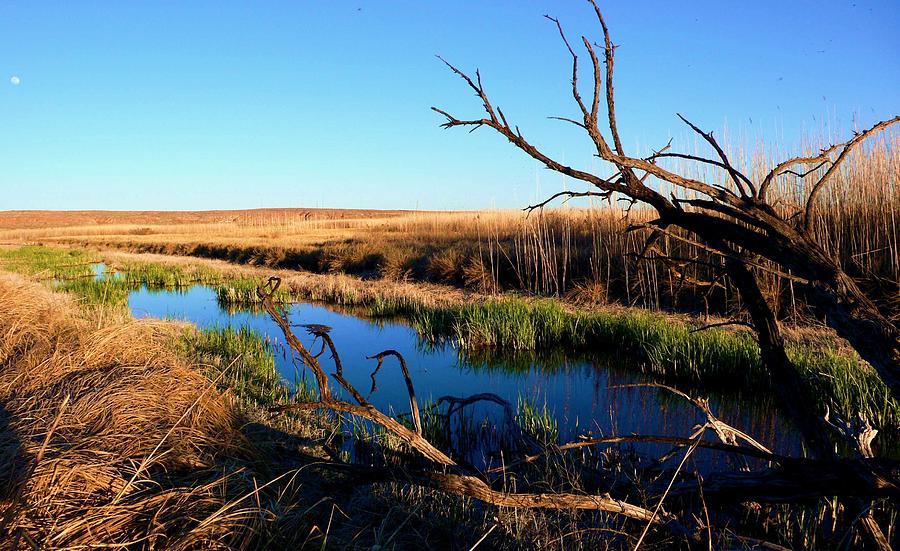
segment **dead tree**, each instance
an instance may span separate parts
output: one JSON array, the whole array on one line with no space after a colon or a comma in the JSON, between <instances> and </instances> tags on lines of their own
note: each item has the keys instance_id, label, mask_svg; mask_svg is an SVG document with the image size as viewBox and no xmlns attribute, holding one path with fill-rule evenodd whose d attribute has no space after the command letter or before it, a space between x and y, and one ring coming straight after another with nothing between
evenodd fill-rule
<instances>
[{"instance_id":1,"label":"dead tree","mask_svg":"<svg viewBox=\"0 0 900 551\"><path fill-rule=\"evenodd\" d=\"M443 127L491 128L547 168L592 186L586 191L562 192L531 208L541 207L558 197L624 198L632 204L644 204L655 210L657 217L641 227L649 230L642 257L654 250L656 258L667 259L655 245L665 235L692 243L721 259L725 271L739 290L759 338L762 355L784 407L799 423L806 439L821 456L829 454L830 444L809 403L798 403L794 389L799 388L797 376L784 351L784 343L772 307L760 291L757 271L766 270L789 278L802 290L809 305L876 370L895 398L900 399L900 328L885 317L841 266L814 238L810 229L817 197L854 148L868 137L900 121L900 115L881 122L843 142L822 150L818 155L792 158L778 164L759 182L738 171L711 132L705 132L679 114L680 119L705 140L716 154L714 158L670 152L670 145L645 158L626 154L618 129L613 82L615 47L597 1L588 0L602 31L603 44L596 44L583 35L580 39L590 59L593 89L585 102L579 86L579 58L559 21L548 16L557 28L572 61L571 92L581 115L577 118L554 117L581 128L592 141L598 157L614 167L613 175L605 177L571 167L553 158L528 141L523 134L489 98L477 69L474 78L442 59L472 89L483 104L482 118L461 119L437 107L431 108L446 118ZM805 178L817 175L803 206L794 212L778 212L770 190L779 178L788 173ZM726 179L712 183L683 176L659 166L659 159L680 159L718 168ZM675 191L667 196L651 185L652 178L669 184ZM800 167L814 167L799 174Z\"/></svg>"},{"instance_id":2,"label":"dead tree","mask_svg":"<svg viewBox=\"0 0 900 551\"><path fill-rule=\"evenodd\" d=\"M839 418L829 425L858 446L861 458L817 460L776 455L744 432L717 419L706 401L663 385L656 385L688 400L704 414L707 420L687 438L662 435L631 435L581 438L566 444L542 446L517 426L511 405L495 394L483 393L464 398L446 396L438 399L435 408L447 403L446 418L477 402L494 402L503 408L514 437L521 441L517 453L525 452L520 458L511 457L501 468L484 471L459 463L425 437L412 380L402 354L389 349L369 357L379 362L371 374L373 393L377 386L377 376L387 355L396 357L408 390L412 428L375 408L345 377L343 363L327 326L316 324L299 325L322 342L322 351L313 355L294 333L286 309L274 299L281 282L276 276L256 290L262 305L283 332L287 343L316 378L318 398L271 407L270 412L301 411L326 411L362 418L386 430L406 446L393 460L382 466L343 461L334 453L329 461L316 456L306 457L307 467L344 474L355 485L390 481L472 498L500 507L601 511L637 521L647 529L652 526L691 545L702 543L705 532L712 539L711 527L700 524L691 504L706 498L725 505L754 501L761 503L789 503L833 495L852 503L863 503L857 510L864 512L864 503L877 499L896 499L900 494L900 463L872 457L868 451L875 431L865 423L860 430ZM568 451L623 443L652 443L672 445L676 448L656 460L654 468L671 481L664 491L651 485L641 490L628 478L617 477L618 496L599 491L555 492L544 487L540 493L514 492L494 486L515 474L517 468L540 460L559 461ZM689 475L678 478L685 459L697 447L767 462L767 467L753 471L742 458L740 473L714 473L705 480ZM339 384L338 394L331 391L328 375L318 359L328 350L335 368L330 378ZM660 497L654 510L630 502L628 498L647 493ZM680 449L689 450L675 471L661 466ZM870 514L863 519L871 534L884 536ZM674 510L662 509L662 500L669 494L679 500ZM339 397L341 390L352 397L353 403ZM578 477L581 472L575 465L565 463ZM708 430L715 434L716 440L703 439Z\"/></svg>"},{"instance_id":3,"label":"dead tree","mask_svg":"<svg viewBox=\"0 0 900 551\"><path fill-rule=\"evenodd\" d=\"M299 355L302 362L315 376L319 392L318 401L295 403L274 408L273 411L301 410L315 410L345 413L367 420L389 431L423 458L441 469L405 469L400 473L387 473L392 477L416 485L438 489L453 494L472 497L497 506L560 509L583 509L609 512L648 523L676 523L670 514L659 515L641 507L607 496L561 493L550 494L510 493L495 490L483 479L465 469L423 437L421 430L422 425L411 379L402 356L394 350L387 350L369 357L379 362L371 376L375 387L375 378L386 356L397 356L407 386L415 430L411 430L394 418L377 409L344 377L343 366L337 348L329 335L327 326L313 324L305 326L309 333L322 340L324 353L326 347L330 352L336 369L332 376L354 400L355 404L335 398L330 391L327 375L318 360L318 355L313 355L294 334L286 312L275 303L274 297L282 280L272 276L266 285L257 288L257 294L266 310L282 331L289 346ZM340 468L352 467L359 470L359 465L335 464Z\"/></svg>"}]
</instances>

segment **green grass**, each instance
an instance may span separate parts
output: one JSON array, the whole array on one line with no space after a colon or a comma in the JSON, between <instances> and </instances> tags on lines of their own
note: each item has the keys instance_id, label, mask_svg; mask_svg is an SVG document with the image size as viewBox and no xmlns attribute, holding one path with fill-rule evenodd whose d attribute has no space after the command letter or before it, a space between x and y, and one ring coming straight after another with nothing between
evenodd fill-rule
<instances>
[{"instance_id":1,"label":"green grass","mask_svg":"<svg viewBox=\"0 0 900 551\"><path fill-rule=\"evenodd\" d=\"M812 396L817 396L832 403L839 413L846 418L854 418L856 412L866 416L876 427L887 428L892 427L895 433L900 426L900 405L892 398L889 390L871 366L855 356L850 356L828 349L811 350L807 348L791 347L788 351L788 355L808 386L807 391Z\"/></svg>"},{"instance_id":2,"label":"green grass","mask_svg":"<svg viewBox=\"0 0 900 551\"><path fill-rule=\"evenodd\" d=\"M127 304L127 296L134 286L119 278L105 277L99 280L95 278L95 265L101 262L98 256L82 250L60 249L37 246L27 246L14 249L0 249L0 267L8 270L51 282L57 289L75 294L86 305L104 305L123 306Z\"/></svg>"},{"instance_id":3,"label":"green grass","mask_svg":"<svg viewBox=\"0 0 900 551\"><path fill-rule=\"evenodd\" d=\"M558 302L550 300L530 301L514 298L504 298L484 302L429 309L421 309L412 316L412 322L421 334L432 341L453 340L463 348L472 349L485 347L518 350L537 350L560 346L570 351L607 350L621 351L641 358L653 369L662 369L668 373L677 372L681 377L708 377L718 369L727 369L730 381L735 371L743 371L742 378L755 379L760 374L759 353L753 338L749 334L713 330L691 333L692 328L661 314L638 312L617 313L599 312L575 312L567 310Z\"/></svg>"},{"instance_id":4,"label":"green grass","mask_svg":"<svg viewBox=\"0 0 900 551\"><path fill-rule=\"evenodd\" d=\"M193 360L207 367L207 375L210 379L219 381L219 386L231 389L240 400L264 407L287 402L290 397L289 391L277 370L273 352L261 335L245 327L236 330L231 327L215 327L186 333L180 342L183 352Z\"/></svg>"},{"instance_id":5,"label":"green grass","mask_svg":"<svg viewBox=\"0 0 900 551\"><path fill-rule=\"evenodd\" d=\"M286 403L292 400L309 401L317 399L317 391L314 383L295 375L294 381L289 381L278 372L274 354L267 338L255 331L244 326L237 329L227 326L190 331L183 335L179 342L180 349L192 360L204 366L210 379L219 381L220 388L228 388L243 402L263 408Z\"/></svg>"},{"instance_id":6,"label":"green grass","mask_svg":"<svg viewBox=\"0 0 900 551\"><path fill-rule=\"evenodd\" d=\"M572 311L553 300L527 300L509 297L449 306L430 305L414 296L384 298L375 293L356 293L344 287L324 288L315 296L303 295L304 291L282 287L276 296L279 301L318 300L353 308L357 314L373 317L404 317L430 342L454 341L464 350L497 350L505 356L517 352L562 349L569 353L610 351L638 361L633 363L656 380L710 390L723 389L766 392L770 390L770 379L762 365L754 336L746 331L710 330L692 333L693 327L662 314L634 311L624 313ZM257 279L244 277L229 278L220 272L206 267L187 269L156 264L130 263L118 267L118 276L94 280L90 264L98 259L83 251L37 247L0 250L0 262L5 268L34 276L62 279L57 286L80 297L87 304L126 307L128 293L145 285L152 288L182 288L197 283L215 285L220 304L227 308L258 306ZM848 417L862 411L878 427L900 427L900 407L875 372L857 357L829 349L792 347L787 351L807 385L807 391ZM524 354L523 366L530 365L530 354Z\"/></svg>"},{"instance_id":7,"label":"green grass","mask_svg":"<svg viewBox=\"0 0 900 551\"><path fill-rule=\"evenodd\" d=\"M540 408L527 399L520 397L518 400L516 410L516 421L522 427L523 431L538 441L545 447L547 447L559 444L559 429L558 422L548 409L546 402Z\"/></svg>"},{"instance_id":8,"label":"green grass","mask_svg":"<svg viewBox=\"0 0 900 551\"><path fill-rule=\"evenodd\" d=\"M230 279L218 270L202 266L188 268L154 263L132 262L122 263L108 269L102 278L95 278L94 265L102 262L98 256L81 250L63 249L38 246L28 246L15 249L0 249L0 267L40 279L53 281L57 289L75 294L84 304L126 307L128 294L145 286L151 289L182 289L198 284L216 286L220 302L224 304L258 303L255 290L259 280L246 278ZM277 297L283 300L290 298L287 293L280 291Z\"/></svg>"},{"instance_id":9,"label":"green grass","mask_svg":"<svg viewBox=\"0 0 900 551\"><path fill-rule=\"evenodd\" d=\"M258 278L250 278L236 277L223 282L216 287L216 293L219 304L236 306L260 304L262 302L257 293L257 288L261 283ZM292 293L285 288L279 288L276 292L273 298L278 302L291 302L293 298Z\"/></svg>"},{"instance_id":10,"label":"green grass","mask_svg":"<svg viewBox=\"0 0 900 551\"><path fill-rule=\"evenodd\" d=\"M92 277L65 281L58 284L57 289L74 294L83 304L93 306L110 306L122 308L127 307L128 294L140 287L132 283L118 278L108 278L96 279Z\"/></svg>"},{"instance_id":11,"label":"green grass","mask_svg":"<svg viewBox=\"0 0 900 551\"><path fill-rule=\"evenodd\" d=\"M121 278L137 286L145 285L151 288L182 288L197 284L212 285L221 284L226 278L221 272L205 267L197 267L186 269L177 266L149 263L131 262L117 265L116 269Z\"/></svg>"},{"instance_id":12,"label":"green grass","mask_svg":"<svg viewBox=\"0 0 900 551\"><path fill-rule=\"evenodd\" d=\"M12 271L21 273L41 279L67 279L92 276L94 272L92 265L100 262L96 256L82 250L58 249L36 246L25 246L14 249L0 249L0 267Z\"/></svg>"}]
</instances>

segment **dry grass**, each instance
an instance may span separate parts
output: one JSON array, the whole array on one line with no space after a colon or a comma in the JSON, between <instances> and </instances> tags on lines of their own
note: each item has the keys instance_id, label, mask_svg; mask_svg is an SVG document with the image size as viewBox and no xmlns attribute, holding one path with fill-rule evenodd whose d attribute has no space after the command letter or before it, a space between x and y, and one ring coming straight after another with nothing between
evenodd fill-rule
<instances>
[{"instance_id":1,"label":"dry grass","mask_svg":"<svg viewBox=\"0 0 900 551\"><path fill-rule=\"evenodd\" d=\"M182 330L167 322L139 321L105 310L84 316L67 297L5 273L0 276L0 453L2 539L39 542L44 549L129 545L136 547L178 549L247 547L268 516L253 500L254 482L240 467L249 453L246 441L237 429L232 410L208 381L170 351L173 337Z\"/></svg>"},{"instance_id":2,"label":"dry grass","mask_svg":"<svg viewBox=\"0 0 900 551\"><path fill-rule=\"evenodd\" d=\"M469 501L433 492L418 492L411 502L397 496L411 493L404 485L387 484L373 491L310 469L319 461L301 441L259 424L241 428L229 401L212 388L214 384L172 351L175 340L184 333L184 327L168 322L134 320L118 311L78 308L68 296L10 274L0 273L0 536L0 541L20 549L78 549L116 547L155 549L358 548L424 546L467 548L493 525L492 518L551 518L536 511L482 511ZM556 527L526 525L496 530L489 545L517 549L556 533ZM255 458L271 467L259 482L254 475ZM454 533L464 522L468 528L464 537Z\"/></svg>"},{"instance_id":3,"label":"dry grass","mask_svg":"<svg viewBox=\"0 0 900 551\"><path fill-rule=\"evenodd\" d=\"M0 242L52 242L221 259L233 262L324 273L348 273L370 278L439 282L482 292L510 290L541 295L582 297L585 287L602 288L603 300L658 309L727 314L736 308L735 293L726 285L707 293L706 288L686 283L657 262L638 262L632 257L643 248L643 235L623 232L629 223L646 221L649 212L634 209L626 220L623 210L606 206L599 208L563 208L530 214L514 211L447 212L270 210L198 213L122 213L118 216L77 213L66 214L66 221L46 214L33 216L32 228L25 228L21 213L0 213ZM820 196L813 230L816 238L841 259L845 269L867 288L891 316L900 312L900 190L900 136L891 134L871 141L853 155ZM771 276L766 283L767 291L778 303L781 316L801 319L806 311L787 280ZM802 181L789 175L778 181L778 208L787 212L803 202L815 174ZM782 155L738 150L732 157L750 174L763 174L771 165L771 159ZM703 259L703 250L666 237L659 245L672 255ZM722 180L715 172L684 166L678 171L710 181ZM707 268L696 266L687 268L689 278L711 279Z\"/></svg>"},{"instance_id":4,"label":"dry grass","mask_svg":"<svg viewBox=\"0 0 900 551\"><path fill-rule=\"evenodd\" d=\"M473 501L399 483L366 486L316 468L322 460L317 439L292 438L289 423L274 423L261 408L250 425L242 427L230 405L197 370L172 353L173 337L183 335L183 328L166 322L134 321L122 313L101 309L78 310L65 296L11 275L0 275L0 471L0 520L4 535L37 541L47 548L81 548L100 545L174 549L245 548L469 548L487 534L483 548L521 549L563 547L575 549L630 548L633 537L619 520L586 514L477 506ZM405 300L431 286L392 281L368 282L341 274L320 276L295 272L288 283L309 294ZM200 352L214 379L237 353L217 340ZM555 488L581 483L563 463L559 473L536 465L535 484ZM208 270L214 265L237 274L264 274L269 270L194 259L164 257L157 259L176 267L195 263ZM462 293L434 286L433 294L415 295L439 305L461 300ZM769 534L781 542L781 529L794 523L791 516L778 518ZM674 543L663 536L652 548L665 548ZM813 533L830 524L822 519L808 529ZM746 529L756 533L758 520L752 516ZM110 255L126 262L135 256L121 253ZM257 483L254 469L266 474ZM234 385L226 376L219 383Z\"/></svg>"},{"instance_id":5,"label":"dry grass","mask_svg":"<svg viewBox=\"0 0 900 551\"><path fill-rule=\"evenodd\" d=\"M382 211L359 209L260 208L262 209L198 211L104 211L98 210L76 211L6 211L0 214L0 227L23 229L44 229L69 227L90 228L120 227L129 229L130 233L137 235L151 234L155 231L151 226L161 226L223 225L258 226L276 221L291 223L301 220L310 224L320 220L338 220L369 219L375 217L391 217L407 214L411 211L394 210Z\"/></svg>"}]
</instances>

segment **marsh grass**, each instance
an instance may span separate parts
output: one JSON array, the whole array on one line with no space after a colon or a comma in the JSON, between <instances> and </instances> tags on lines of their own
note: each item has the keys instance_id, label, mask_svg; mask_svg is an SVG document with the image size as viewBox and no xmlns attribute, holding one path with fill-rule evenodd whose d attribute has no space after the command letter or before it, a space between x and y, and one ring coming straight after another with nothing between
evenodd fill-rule
<instances>
[{"instance_id":1,"label":"marsh grass","mask_svg":"<svg viewBox=\"0 0 900 551\"><path fill-rule=\"evenodd\" d=\"M368 278L438 282L481 292L515 291L532 295L567 297L576 302L634 305L653 309L728 314L740 308L738 294L726 283L710 293L685 281L711 279L709 266L689 265L684 268L688 280L681 280L659 263L634 261L645 240L639 232L624 233L629 224L649 221L651 213L638 207L628 214L615 207L583 205L550 209L528 215L517 211L343 213L339 211L246 211L228 221L209 223L209 216L196 215L198 222L193 225L172 213L179 223L142 223L0 230L0 238L23 241L44 239L71 244L114 247L139 252L153 252L227 260L236 263L328 273L347 273ZM871 139L853 153L819 196L812 227L814 238L839 259L845 271L856 279L890 316L900 313L900 187L896 184L900 166L900 135L895 132ZM830 139L810 139L799 151L783 152L764 145L731 147L731 159L744 172L758 179L779 160L796 154L813 152ZM788 280L768 275L763 278L764 289L782 318L800 322L811 314ZM784 215L801 205L822 169L803 180L787 175L780 178L771 194ZM663 251L676 256L714 262L699 248L664 235L658 244ZM674 171L707 181L726 180L713 169L671 163Z\"/></svg>"},{"instance_id":2,"label":"marsh grass","mask_svg":"<svg viewBox=\"0 0 900 551\"><path fill-rule=\"evenodd\" d=\"M207 328L200 330L187 332L181 339L179 344L184 353L203 365L207 366L207 375L210 379L219 381L220 387L230 389L241 401L247 401L258 406L272 406L285 403L291 398L288 386L277 371L274 354L261 335L245 327L235 329L229 326Z\"/></svg>"},{"instance_id":3,"label":"marsh grass","mask_svg":"<svg viewBox=\"0 0 900 551\"><path fill-rule=\"evenodd\" d=\"M88 277L69 281L62 281L57 285L57 289L71 293L79 298L83 304L93 306L108 306L120 308L126 308L129 294L133 291L138 289L140 285L121 279L105 277L101 279L96 279L92 277Z\"/></svg>"},{"instance_id":4,"label":"marsh grass","mask_svg":"<svg viewBox=\"0 0 900 551\"><path fill-rule=\"evenodd\" d=\"M16 248L0 248L0 268L29 275L37 279L48 280L64 280L91 276L95 274L93 265L99 262L96 256L79 249L57 249L39 246L23 246Z\"/></svg>"},{"instance_id":5,"label":"marsh grass","mask_svg":"<svg viewBox=\"0 0 900 551\"><path fill-rule=\"evenodd\" d=\"M518 398L516 409L516 418L518 423L524 431L539 442L546 447L560 444L560 434L558 422L550 412L545 401L540 408L531 401L521 397Z\"/></svg>"},{"instance_id":6,"label":"marsh grass","mask_svg":"<svg viewBox=\"0 0 900 551\"><path fill-rule=\"evenodd\" d=\"M219 304L239 306L244 305L257 305L263 303L257 293L257 289L261 283L260 279L250 278L236 277L238 278L231 278L215 286L217 299ZM288 302L297 297L285 288L279 288L272 297L277 302Z\"/></svg>"},{"instance_id":7,"label":"marsh grass","mask_svg":"<svg viewBox=\"0 0 900 551\"><path fill-rule=\"evenodd\" d=\"M696 332L697 327L660 313L633 309L618 311L573 309L554 299L530 299L507 296L478 301L436 301L425 295L406 292L387 293L370 287L337 284L325 285L283 285L279 290L278 301L316 300L351 308L355 314L375 318L399 318L407 320L423 338L435 344L451 342L465 350L534 351L564 349L572 353L614 350L637 360L636 367L656 380L716 391L742 390L770 391L769 377L762 366L757 345L751 332L713 329ZM858 411L883 428L900 428L900 407L873 370L852 353L819 345L815 347L792 345L787 352L807 384L806 391L845 416L853 417ZM99 278L84 277L61 281L58 288L76 294L85 305L126 307L128 294L143 285L161 288L183 288L197 281L214 285L222 307L252 307L258 303L256 278L229 275L209 267L184 267L137 263L119 263L116 275ZM54 266L76 264L91 256L63 249L33 247L0 251L0 260L15 259L14 266L25 274L52 273ZM250 336L218 329L219 344L227 349L232 342L251 343Z\"/></svg>"},{"instance_id":8,"label":"marsh grass","mask_svg":"<svg viewBox=\"0 0 900 551\"><path fill-rule=\"evenodd\" d=\"M188 268L150 263L129 262L121 264L115 267L121 279L138 287L142 285L152 288L182 288L197 284L208 285L219 285L226 279L221 272L202 266L195 266Z\"/></svg>"}]
</instances>

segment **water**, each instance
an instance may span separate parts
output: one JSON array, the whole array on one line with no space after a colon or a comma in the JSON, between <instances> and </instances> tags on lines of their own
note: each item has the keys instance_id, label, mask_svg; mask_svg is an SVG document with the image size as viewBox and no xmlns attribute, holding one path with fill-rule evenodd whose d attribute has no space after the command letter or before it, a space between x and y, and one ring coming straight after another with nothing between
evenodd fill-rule
<instances>
[{"instance_id":1,"label":"water","mask_svg":"<svg viewBox=\"0 0 900 551\"><path fill-rule=\"evenodd\" d=\"M328 325L344 365L345 376L365 397L373 384L369 376L377 362L365 358L387 349L396 349L406 358L420 405L446 395L462 397L484 392L494 392L514 405L524 397L539 409L545 406L558 423L561 441L567 441L589 432L594 436L640 434L688 437L695 426L704 422L704 417L694 406L660 388L621 388L625 385L647 382L629 359L620 354L572 357L561 351L541 354L463 353L449 345L434 347L421 340L413 329L399 321L367 320L323 306L304 303L289 307L290 322L295 325L312 323ZM231 312L219 306L213 288L197 286L184 290L150 290L146 288L130 293L129 304L134 316L188 320L202 328L246 326L269 338L276 353L277 368L288 384L302 377L314 381L285 345L281 331L266 313ZM770 402L751 396L711 396L711 408L723 420L743 430L778 453L793 454L799 452L799 439L790 425L777 414ZM409 411L407 390L395 358L386 358L370 401L382 411L396 414ZM313 338L297 326L297 337L316 354L321 345L313 346ZM482 405L475 409L476 416L496 416L497 406ZM327 353L319 359L327 373L334 370ZM697 451L714 462L716 452ZM661 449L652 445L639 447L648 452ZM680 388L692 395L691 389Z\"/></svg>"}]
</instances>

